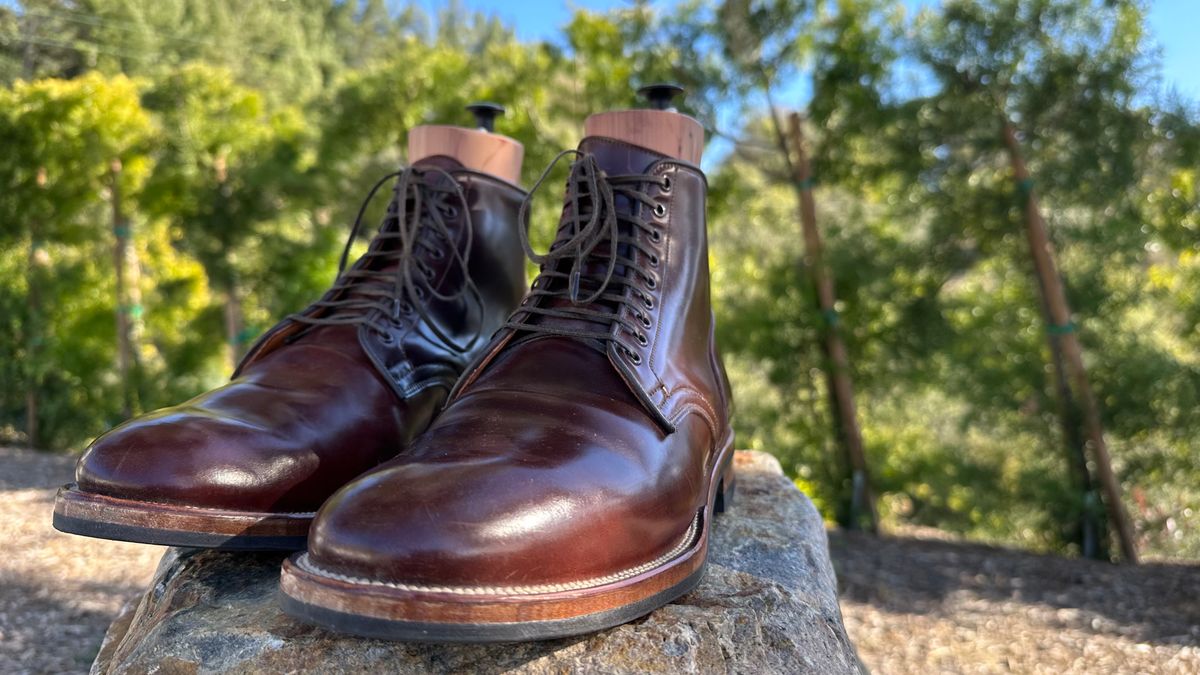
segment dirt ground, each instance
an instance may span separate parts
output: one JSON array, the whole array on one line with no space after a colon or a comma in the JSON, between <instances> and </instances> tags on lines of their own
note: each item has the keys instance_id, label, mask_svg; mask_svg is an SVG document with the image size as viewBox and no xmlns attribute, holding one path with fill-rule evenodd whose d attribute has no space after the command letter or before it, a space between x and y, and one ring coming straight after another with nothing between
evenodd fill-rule
<instances>
[{"instance_id":1,"label":"dirt ground","mask_svg":"<svg viewBox=\"0 0 1200 675\"><path fill-rule=\"evenodd\" d=\"M1153 563L1131 568L1044 556L953 541L935 533L878 539L833 531L830 545L842 588L842 609L849 633L866 665L875 673L1200 673L1200 566ZM0 673L86 673L109 621L149 580L163 549L62 535L50 529L54 490L70 478L73 459L0 448L0 540L8 545L0 560Z\"/></svg>"}]
</instances>

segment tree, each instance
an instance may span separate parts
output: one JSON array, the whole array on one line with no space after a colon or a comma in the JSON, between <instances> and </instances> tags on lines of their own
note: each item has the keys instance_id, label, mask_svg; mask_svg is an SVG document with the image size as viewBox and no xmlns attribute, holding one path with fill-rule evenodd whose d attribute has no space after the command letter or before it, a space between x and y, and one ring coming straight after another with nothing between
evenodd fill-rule
<instances>
[{"instance_id":1,"label":"tree","mask_svg":"<svg viewBox=\"0 0 1200 675\"><path fill-rule=\"evenodd\" d=\"M1066 439L1073 438L1072 423L1078 416L1095 460L1096 473L1125 558L1136 561L1136 551L1117 480L1112 473L1097 402L1088 380L1067 301L1045 239L1040 211L1019 138L1037 139L1040 172L1048 181L1048 196L1060 191L1077 204L1114 208L1121 194L1136 181L1135 165L1141 139L1134 129L1146 120L1131 100L1141 77L1141 13L1137 2L1094 2L1090 0L1044 0L1034 3L964 0L947 4L942 14L923 13L915 52L937 80L941 90L929 100L947 126L948 143L969 139L960 160L980 163L1005 152L1014 169L1016 187L1022 201L1053 352L1065 358L1054 362L1062 396L1062 417ZM1073 459L1082 489L1091 489L1086 460Z\"/></svg>"},{"instance_id":2,"label":"tree","mask_svg":"<svg viewBox=\"0 0 1200 675\"><path fill-rule=\"evenodd\" d=\"M297 182L306 167L305 138L299 114L291 110L269 111L260 94L234 83L230 72L196 64L184 65L151 86L145 93L145 106L157 116L164 134L155 155L156 169L147 181L141 203L149 218L171 220L181 232L177 244L202 263L212 284L223 296L225 334L231 369L254 334L245 324L246 281L256 277L270 253L253 250L256 243L273 243L273 224L286 217L289 204L283 197L298 187Z\"/></svg>"},{"instance_id":3,"label":"tree","mask_svg":"<svg viewBox=\"0 0 1200 675\"><path fill-rule=\"evenodd\" d=\"M49 364L44 354L50 342L63 339L54 329L60 318L52 315L63 308L47 304L43 293L68 276L54 257L61 251L69 262L71 249L86 249L105 239L91 216L102 193L113 199L120 189L136 188L147 169L144 144L150 132L150 121L139 103L136 85L125 77L109 79L96 73L72 81L50 80L18 84L0 99L0 109L4 110L2 135L7 151L0 163L4 186L0 220L9 224L2 236L6 247L22 243L28 252L24 271L26 301L20 324L26 417L26 437L30 447L40 446L41 396ZM119 284L114 292L118 329L114 331L125 359L137 350L127 308L123 304L127 289ZM136 381L130 379L130 369L124 369L120 376L121 401L136 400ZM128 263L124 245L128 235L114 229L117 269ZM113 166L118 164L132 169L114 175ZM113 276L123 283L120 272Z\"/></svg>"}]
</instances>

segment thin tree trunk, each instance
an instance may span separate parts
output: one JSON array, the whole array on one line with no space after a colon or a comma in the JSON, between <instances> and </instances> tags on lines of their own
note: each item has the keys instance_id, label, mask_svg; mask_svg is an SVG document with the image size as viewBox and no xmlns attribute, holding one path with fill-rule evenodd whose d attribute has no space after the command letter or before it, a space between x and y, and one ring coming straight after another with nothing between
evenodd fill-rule
<instances>
[{"instance_id":1,"label":"thin tree trunk","mask_svg":"<svg viewBox=\"0 0 1200 675\"><path fill-rule=\"evenodd\" d=\"M1040 288L1053 325L1051 330L1057 333L1066 368L1075 386L1083 417L1083 426L1094 457L1098 477L1105 496L1105 503L1125 560L1136 564L1138 560L1134 534L1121 498L1121 487L1112 469L1111 460L1104 437L1098 406L1088 378L1079 340L1073 329L1071 313L1060 276L1055 264L1053 247L1048 238L1036 195L1012 124L1005 119L1002 132L1015 178L1025 194L1025 219L1028 240Z\"/></svg>"},{"instance_id":2,"label":"thin tree trunk","mask_svg":"<svg viewBox=\"0 0 1200 675\"><path fill-rule=\"evenodd\" d=\"M136 381L138 356L134 339L134 325L137 319L136 314L140 308L131 301L127 276L130 247L130 226L123 209L120 181L122 165L118 159L110 163L112 226L114 237L114 255L118 357L118 373L122 389L122 415L127 418L132 416L139 408L138 386Z\"/></svg>"},{"instance_id":3,"label":"thin tree trunk","mask_svg":"<svg viewBox=\"0 0 1200 675\"><path fill-rule=\"evenodd\" d=\"M833 280L824 264L821 238L817 227L810 166L804 143L801 119L797 112L789 116L788 133L796 161L791 163L800 207L800 219L804 237L806 266L816 290L818 303L824 320L824 346L828 358L827 381L835 407L835 416L839 427L838 434L853 475L853 492L851 506L850 527L857 528L863 515L869 520L867 528L873 532L877 531L878 517L856 407L847 351L837 322L836 299Z\"/></svg>"},{"instance_id":4,"label":"thin tree trunk","mask_svg":"<svg viewBox=\"0 0 1200 675\"><path fill-rule=\"evenodd\" d=\"M228 369L232 372L240 361L243 354L244 339L243 330L243 316L242 305L238 293L236 283L232 277L227 281L226 290L226 301L224 309L226 336L230 365Z\"/></svg>"},{"instance_id":5,"label":"thin tree trunk","mask_svg":"<svg viewBox=\"0 0 1200 675\"><path fill-rule=\"evenodd\" d=\"M1066 456L1074 486L1081 499L1081 506L1079 518L1079 533L1082 556L1091 559L1108 559L1108 548L1101 536L1103 532L1103 523L1092 508L1093 500L1098 498L1093 478L1087 464L1086 441L1082 433L1078 404L1071 389L1063 359L1059 336L1047 331L1047 341L1051 357L1053 376L1058 402L1058 418ZM1043 318L1049 326L1052 322L1048 307L1042 302ZM1045 290L1041 289L1041 295L1045 298ZM1037 281L1041 287L1040 276Z\"/></svg>"},{"instance_id":6,"label":"thin tree trunk","mask_svg":"<svg viewBox=\"0 0 1200 675\"><path fill-rule=\"evenodd\" d=\"M40 389L41 385L41 365L40 354L43 338L42 331L41 278L40 269L44 262L45 253L41 246L41 224L35 220L30 222L30 242L27 257L26 278L27 282L25 334L26 352L25 356L26 390L26 429L27 445L29 449L37 449L40 444L39 425ZM39 188L44 188L47 181L47 173L45 167L39 167L36 177L36 183Z\"/></svg>"},{"instance_id":7,"label":"thin tree trunk","mask_svg":"<svg viewBox=\"0 0 1200 675\"><path fill-rule=\"evenodd\" d=\"M40 384L40 371L41 314L39 260L40 242L38 238L38 225L33 223L27 261L27 283L25 335L26 349L25 359L26 383L26 435L28 449L36 450L40 442L38 424Z\"/></svg>"}]
</instances>

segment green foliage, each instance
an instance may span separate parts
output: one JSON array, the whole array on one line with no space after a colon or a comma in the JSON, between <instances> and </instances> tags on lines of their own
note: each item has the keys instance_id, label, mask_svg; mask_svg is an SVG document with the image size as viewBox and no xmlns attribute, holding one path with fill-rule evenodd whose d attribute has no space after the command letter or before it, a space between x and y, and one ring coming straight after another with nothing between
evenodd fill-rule
<instances>
[{"instance_id":1,"label":"green foliage","mask_svg":"<svg viewBox=\"0 0 1200 675\"><path fill-rule=\"evenodd\" d=\"M690 89L681 105L719 137L708 160L714 296L720 341L734 382L740 445L775 453L831 521L842 517L850 487L832 426L819 339L824 326L805 270L793 186L771 113L805 112L826 261L835 280L864 434L886 524L930 525L992 541L1058 551L1076 551L1078 515L1089 508L1071 478L1040 304L1021 223L1021 205L999 130L1006 119L1015 126L1044 207L1131 512L1151 552L1200 556L1200 515L1181 506L1200 501L1194 451L1200 420L1200 120L1194 103L1157 96L1141 4L1127 0L953 0L911 15L894 0L683 1L664 11L639 2L608 13L577 11L554 43L523 42L496 19L451 5L429 18L415 5L390 9L383 0L262 2L179 0L26 0L15 10L0 6L0 395L0 436L21 441L32 395L44 449L74 449L121 419L112 228L113 160L121 162L119 189L138 262L132 280L143 308L137 342L145 409L174 403L221 382L244 341L313 299L332 279L339 247L366 187L404 161L404 138L415 124L468 122L465 103L490 98L509 107L497 129L525 144L524 183L530 184L559 150L574 145L588 112L636 105L633 85L669 79ZM534 204L533 236L544 245L561 202L548 188Z\"/></svg>"}]
</instances>

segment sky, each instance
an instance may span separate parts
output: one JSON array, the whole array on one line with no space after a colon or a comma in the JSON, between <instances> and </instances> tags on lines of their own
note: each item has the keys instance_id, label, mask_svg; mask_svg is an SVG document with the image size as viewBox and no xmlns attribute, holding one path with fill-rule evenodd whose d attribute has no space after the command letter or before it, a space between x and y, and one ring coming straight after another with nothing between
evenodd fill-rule
<instances>
[{"instance_id":1,"label":"sky","mask_svg":"<svg viewBox=\"0 0 1200 675\"><path fill-rule=\"evenodd\" d=\"M1200 0L1150 0L1149 25L1154 45L1160 50L1163 82L1167 87L1193 99L1200 100ZM515 28L518 38L558 40L562 26L566 24L575 8L603 10L630 4L628 0L459 0L464 7L494 15ZM416 0L432 14L447 3L443 0ZM938 0L903 0L906 4L914 8L934 3ZM0 0L0 6L14 7L18 0ZM668 5L672 0L654 0L654 5Z\"/></svg>"},{"instance_id":2,"label":"sky","mask_svg":"<svg viewBox=\"0 0 1200 675\"><path fill-rule=\"evenodd\" d=\"M1200 98L1200 0L1152 0L1149 21L1152 36L1161 53L1163 83L1168 87L1173 87L1181 93L1194 99ZM497 16L506 23L514 27L519 38L552 40L558 37L562 26L568 21L574 8L602 10L630 4L622 0L461 0L464 7ZM443 3L436 0L419 0L421 4L433 13ZM905 0L913 8L928 4L935 4L935 0Z\"/></svg>"}]
</instances>

